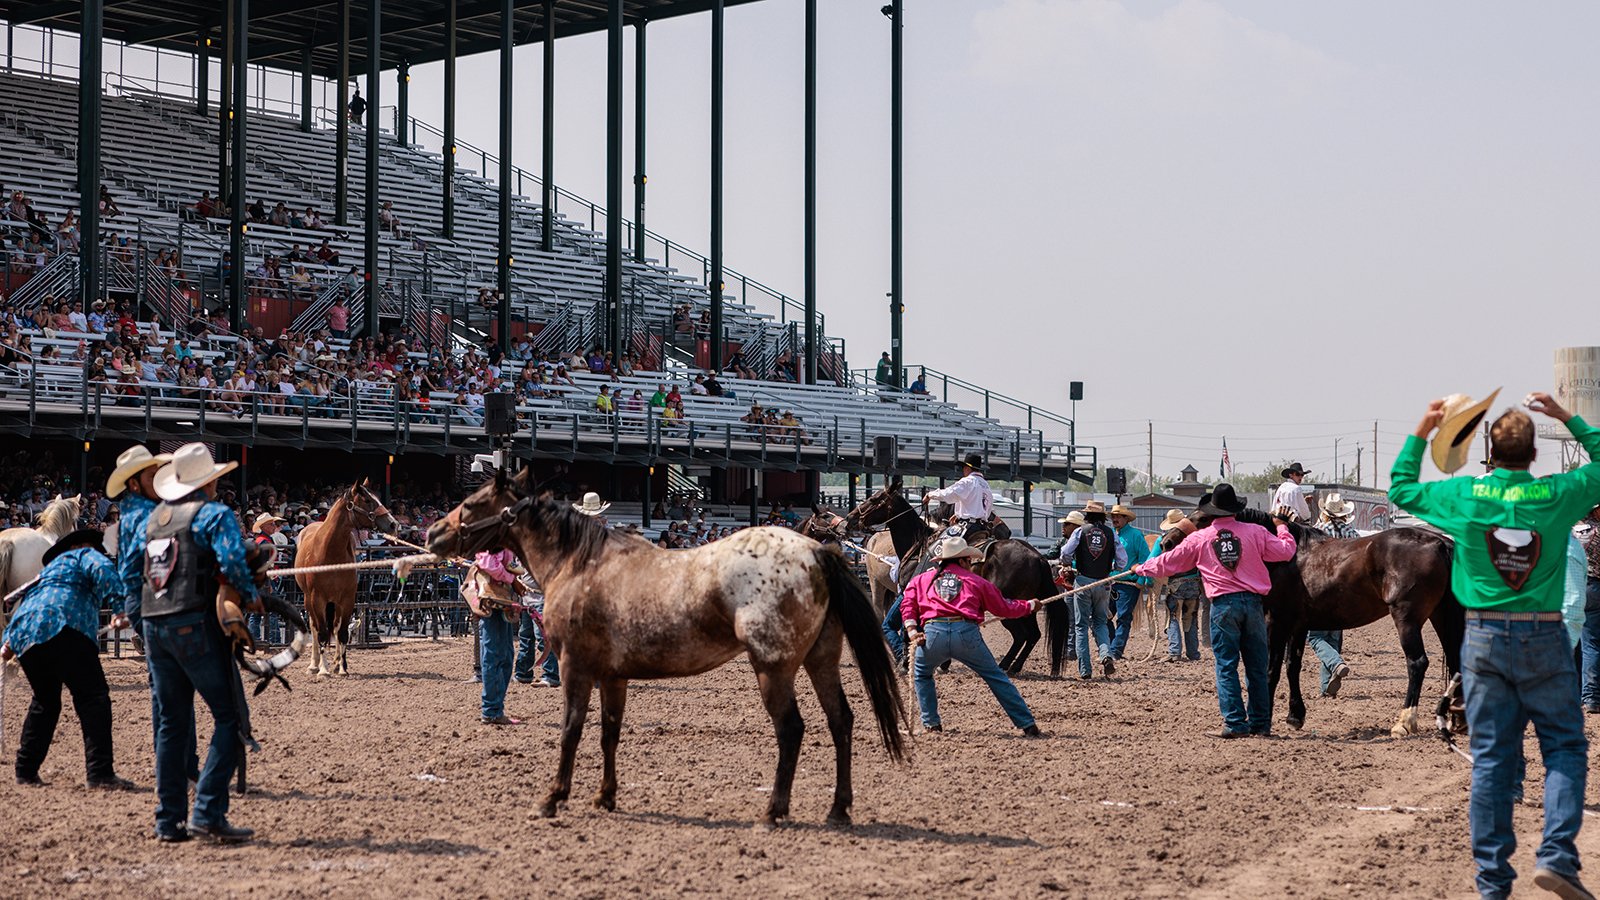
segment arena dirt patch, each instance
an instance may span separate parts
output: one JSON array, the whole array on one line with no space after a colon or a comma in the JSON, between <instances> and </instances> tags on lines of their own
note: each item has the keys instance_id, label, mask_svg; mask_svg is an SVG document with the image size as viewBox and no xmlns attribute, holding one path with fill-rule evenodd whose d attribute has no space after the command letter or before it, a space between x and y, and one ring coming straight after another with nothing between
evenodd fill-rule
<instances>
[{"instance_id":1,"label":"arena dirt patch","mask_svg":"<svg viewBox=\"0 0 1600 900\"><path fill-rule=\"evenodd\" d=\"M878 745L853 668L844 677L857 717L855 827L824 828L833 782L832 750L815 697L800 693L807 726L790 825L765 833L752 828L766 801L777 750L748 665L741 660L702 677L632 686L619 759L618 813L596 812L587 805L599 782L597 710L585 730L571 807L551 821L533 814L554 771L560 694L548 688L513 684L506 709L526 723L505 729L479 725L469 642L407 642L350 656L353 677L314 681L297 665L292 694L276 686L253 703L253 720L265 750L251 757L252 793L234 800L232 820L258 831L259 840L240 847L156 844L151 832L154 804L148 692L139 660L110 660L119 771L141 786L135 794L91 794L84 787L77 719L65 714L39 789L1 786L9 813L0 847L0 897L705 897L714 896L1171 898L1474 897L1466 815L1468 763L1428 735L1400 740L1387 736L1405 686L1404 660L1392 627L1381 623L1347 635L1348 659L1356 672L1337 701L1320 700L1308 666L1308 727L1297 734L1276 723L1279 738L1218 742L1203 735L1219 726L1210 664L1126 661L1112 681L1050 680L1036 657L1018 682L1048 739L1019 738L981 681L960 670L939 680L944 733L917 737L909 765L892 765ZM1519 897L1549 897L1530 883L1541 809L1517 809ZM13 751L29 691L14 671L5 714ZM1530 735L1528 794L1538 799L1543 771ZM1442 659L1430 633L1430 694L1442 689ZM1591 859L1598 843L1593 825L1579 839ZM1001 653L1009 637L995 628L989 639Z\"/></svg>"}]
</instances>

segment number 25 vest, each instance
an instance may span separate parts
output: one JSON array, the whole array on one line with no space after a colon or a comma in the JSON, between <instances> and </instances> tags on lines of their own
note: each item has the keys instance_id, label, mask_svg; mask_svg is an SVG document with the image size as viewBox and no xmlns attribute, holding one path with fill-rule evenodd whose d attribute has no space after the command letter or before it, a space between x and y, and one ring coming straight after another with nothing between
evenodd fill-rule
<instances>
[{"instance_id":1,"label":"number 25 vest","mask_svg":"<svg viewBox=\"0 0 1600 900\"><path fill-rule=\"evenodd\" d=\"M145 618L214 609L218 590L216 557L209 548L201 546L194 538L192 528L194 518L208 500L196 500L179 503L162 503L151 511L147 524L147 540L143 564L144 580L141 611Z\"/></svg>"}]
</instances>

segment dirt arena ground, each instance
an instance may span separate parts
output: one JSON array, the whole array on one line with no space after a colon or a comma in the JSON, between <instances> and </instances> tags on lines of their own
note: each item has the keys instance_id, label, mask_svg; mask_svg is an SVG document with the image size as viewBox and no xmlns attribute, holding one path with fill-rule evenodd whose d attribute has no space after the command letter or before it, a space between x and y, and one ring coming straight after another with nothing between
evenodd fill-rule
<instances>
[{"instance_id":1,"label":"dirt arena ground","mask_svg":"<svg viewBox=\"0 0 1600 900\"><path fill-rule=\"evenodd\" d=\"M1111 681L1048 680L1037 656L1019 683L1048 738L1020 739L981 682L960 670L939 680L946 734L917 737L910 765L896 766L876 744L854 671L845 674L857 718L855 827L822 828L833 777L831 748L815 698L801 695L808 726L790 825L767 833L751 828L767 799L776 745L743 660L696 679L633 685L620 755L619 812L598 813L586 803L599 783L596 713L584 735L572 807L552 821L532 814L554 770L560 696L548 688L513 684L507 707L526 723L505 729L479 725L469 642L403 641L383 650L352 653L350 678L315 682L297 665L292 694L276 686L253 703L255 727L265 749L252 758L253 790L233 803L232 821L257 829L258 841L238 847L156 844L148 694L141 662L109 659L120 773L140 784L133 794L90 794L82 785L81 739L69 704L45 770L46 789L0 785L8 820L0 837L0 896L7 897L844 897L1474 897L1466 815L1468 763L1428 735L1396 741L1387 734L1405 684L1394 629L1381 623L1347 635L1348 658L1357 673L1337 701L1312 700L1306 731L1223 743L1203 735L1219 725L1211 663L1126 662ZM1517 809L1519 897L1549 897L1530 883L1541 810ZM5 712L12 753L29 695L25 682L12 682ZM1529 738L1529 797L1541 795L1537 748ZM1594 860L1600 828L1589 827L1579 845ZM1003 652L1005 632L992 628L991 643ZM1435 675L1443 665L1429 633Z\"/></svg>"}]
</instances>

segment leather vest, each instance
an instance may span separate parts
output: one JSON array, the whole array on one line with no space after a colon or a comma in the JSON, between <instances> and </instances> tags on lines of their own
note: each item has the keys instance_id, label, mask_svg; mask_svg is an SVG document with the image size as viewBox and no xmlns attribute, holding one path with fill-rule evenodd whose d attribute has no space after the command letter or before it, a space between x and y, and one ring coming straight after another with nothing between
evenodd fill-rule
<instances>
[{"instance_id":1,"label":"leather vest","mask_svg":"<svg viewBox=\"0 0 1600 900\"><path fill-rule=\"evenodd\" d=\"M1075 551L1073 565L1079 575L1098 580L1109 576L1114 571L1116 539L1111 527L1104 523L1091 523L1081 527L1078 533L1078 544Z\"/></svg>"},{"instance_id":2,"label":"leather vest","mask_svg":"<svg viewBox=\"0 0 1600 900\"><path fill-rule=\"evenodd\" d=\"M147 522L145 554L143 562L144 581L141 611L146 618L214 609L218 588L218 561L210 548L201 545L195 540L192 530L193 519L208 501L204 499L177 503L161 503L151 512Z\"/></svg>"}]
</instances>

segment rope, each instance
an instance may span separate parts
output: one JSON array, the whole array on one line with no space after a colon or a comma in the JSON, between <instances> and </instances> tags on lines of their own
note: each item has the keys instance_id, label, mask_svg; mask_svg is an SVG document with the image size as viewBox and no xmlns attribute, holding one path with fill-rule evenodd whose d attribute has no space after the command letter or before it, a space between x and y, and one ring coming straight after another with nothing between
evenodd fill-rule
<instances>
[{"instance_id":1,"label":"rope","mask_svg":"<svg viewBox=\"0 0 1600 900\"><path fill-rule=\"evenodd\" d=\"M877 554L856 543L846 540L840 540L840 544L853 549L863 554L873 557L886 564L893 565L893 558Z\"/></svg>"},{"instance_id":2,"label":"rope","mask_svg":"<svg viewBox=\"0 0 1600 900\"><path fill-rule=\"evenodd\" d=\"M294 575L354 570L360 569L392 567L402 563L413 564L440 561L439 557L430 553L422 553L392 559L363 562L322 565L273 570L266 573L268 578L279 578Z\"/></svg>"},{"instance_id":3,"label":"rope","mask_svg":"<svg viewBox=\"0 0 1600 900\"><path fill-rule=\"evenodd\" d=\"M1133 568L1122 572L1115 573L1105 578L1057 594L1039 601L1040 609L1045 605L1108 583L1120 580L1133 573ZM995 622L1004 620L998 617L985 619L982 625L987 626Z\"/></svg>"}]
</instances>

